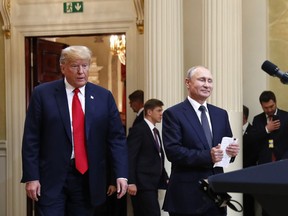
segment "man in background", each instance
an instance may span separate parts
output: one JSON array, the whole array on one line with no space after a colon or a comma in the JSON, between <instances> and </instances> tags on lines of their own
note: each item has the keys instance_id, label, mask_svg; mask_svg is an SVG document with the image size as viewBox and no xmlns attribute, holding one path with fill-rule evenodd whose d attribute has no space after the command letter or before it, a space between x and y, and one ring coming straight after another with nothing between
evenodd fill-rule
<instances>
[{"instance_id":1,"label":"man in background","mask_svg":"<svg viewBox=\"0 0 288 216\"><path fill-rule=\"evenodd\" d=\"M248 120L249 116L249 109L247 106L243 105L243 168L244 168L257 165L257 155L255 147L255 142L253 139L252 130L252 126L249 122ZM243 194L243 216L255 216L255 201L253 197L249 194Z\"/></svg>"},{"instance_id":2,"label":"man in background","mask_svg":"<svg viewBox=\"0 0 288 216\"><path fill-rule=\"evenodd\" d=\"M145 103L144 108L145 117L143 121L132 127L127 139L129 156L129 178L128 193L131 197L133 208L134 216L160 216L161 214L158 198L158 189L166 189L168 180L168 176L164 166L164 162L165 158L161 139L157 128L155 127L156 123L160 123L162 119L163 102L157 99L150 99Z\"/></svg>"},{"instance_id":3,"label":"man in background","mask_svg":"<svg viewBox=\"0 0 288 216\"><path fill-rule=\"evenodd\" d=\"M245 168L251 166L255 166L257 163L257 154L255 146L255 140L253 140L252 127L252 126L248 120L249 114L249 109L247 106L243 105L243 168Z\"/></svg>"},{"instance_id":4,"label":"man in background","mask_svg":"<svg viewBox=\"0 0 288 216\"><path fill-rule=\"evenodd\" d=\"M288 113L285 111L278 108L275 94L271 91L263 91L259 97L259 101L262 108L263 112L255 116L252 123L253 126L252 135L255 139L255 142L258 159L258 164L262 164L280 160L288 158ZM268 216L268 215L262 208L262 216Z\"/></svg>"},{"instance_id":5,"label":"man in background","mask_svg":"<svg viewBox=\"0 0 288 216\"><path fill-rule=\"evenodd\" d=\"M144 108L144 92L141 90L136 90L128 96L129 100L130 107L132 108L133 112L137 113L136 114L136 117L134 121L133 122L132 127L138 123L144 120L144 116L143 112Z\"/></svg>"},{"instance_id":6,"label":"man in background","mask_svg":"<svg viewBox=\"0 0 288 216\"><path fill-rule=\"evenodd\" d=\"M262 108L263 112L255 116L252 123L253 127L252 135L255 137L256 148L258 157L258 164L268 163L270 162L288 158L288 135L288 113L285 111L278 108L275 94L271 91L263 91L259 97L259 101Z\"/></svg>"}]
</instances>

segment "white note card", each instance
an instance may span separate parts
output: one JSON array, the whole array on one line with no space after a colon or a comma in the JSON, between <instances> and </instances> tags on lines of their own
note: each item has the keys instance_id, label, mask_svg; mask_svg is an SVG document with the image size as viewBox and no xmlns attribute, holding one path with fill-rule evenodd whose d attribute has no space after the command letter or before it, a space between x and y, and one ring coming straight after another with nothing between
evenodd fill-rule
<instances>
[{"instance_id":1,"label":"white note card","mask_svg":"<svg viewBox=\"0 0 288 216\"><path fill-rule=\"evenodd\" d=\"M223 137L221 143L221 148L223 151L223 156L222 160L214 164L214 167L222 167L227 168L230 163L231 156L227 155L226 150L227 146L232 143L237 143L238 140L232 137Z\"/></svg>"}]
</instances>

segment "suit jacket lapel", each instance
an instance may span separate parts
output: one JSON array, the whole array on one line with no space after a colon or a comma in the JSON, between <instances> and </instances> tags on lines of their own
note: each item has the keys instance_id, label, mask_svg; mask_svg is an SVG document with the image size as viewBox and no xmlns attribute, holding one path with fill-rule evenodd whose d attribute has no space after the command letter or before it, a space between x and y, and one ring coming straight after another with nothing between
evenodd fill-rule
<instances>
[{"instance_id":1,"label":"suit jacket lapel","mask_svg":"<svg viewBox=\"0 0 288 216\"><path fill-rule=\"evenodd\" d=\"M158 152L158 150L156 146L156 143L153 132L151 130L148 124L144 121L145 123L145 128L147 132L148 135L149 133L149 137L151 141L150 143L153 143L154 146L153 146L156 151ZM159 136L160 143L161 145L161 140Z\"/></svg>"},{"instance_id":2,"label":"suit jacket lapel","mask_svg":"<svg viewBox=\"0 0 288 216\"><path fill-rule=\"evenodd\" d=\"M71 127L70 118L68 106L67 96L65 87L64 80L59 80L59 86L58 84L55 88L55 98L58 105L59 112L63 122L64 127L68 137L71 143L72 141Z\"/></svg>"},{"instance_id":3,"label":"suit jacket lapel","mask_svg":"<svg viewBox=\"0 0 288 216\"><path fill-rule=\"evenodd\" d=\"M217 131L220 128L216 125L217 123L220 124L218 123L224 120L219 118L220 116L216 114L218 113L214 111L216 110L208 104L207 103L207 107L209 114L211 123L212 133L212 138L213 136L212 142L212 146L214 146L218 145L218 143L214 143L214 140L222 140L222 136L220 139L216 136L219 134L223 134ZM215 136L217 137L214 137Z\"/></svg>"},{"instance_id":4,"label":"suit jacket lapel","mask_svg":"<svg viewBox=\"0 0 288 216\"><path fill-rule=\"evenodd\" d=\"M185 115L190 125L194 130L199 137L199 138L202 142L205 148L210 148L208 143L207 142L202 126L196 113L189 101L190 100L186 99L183 104L184 111L184 115Z\"/></svg>"},{"instance_id":5,"label":"suit jacket lapel","mask_svg":"<svg viewBox=\"0 0 288 216\"><path fill-rule=\"evenodd\" d=\"M97 99L97 95L94 94L96 93L92 90L91 86L91 83L88 82L86 85L85 90L85 123L86 139L87 141L89 133L91 124L92 119L91 116L93 116L93 113L95 109L95 100ZM100 105L99 103L98 107ZM88 143L87 144L88 146Z\"/></svg>"},{"instance_id":6,"label":"suit jacket lapel","mask_svg":"<svg viewBox=\"0 0 288 216\"><path fill-rule=\"evenodd\" d=\"M261 120L263 125L266 125L267 123L267 118L265 113L263 111Z\"/></svg>"}]
</instances>

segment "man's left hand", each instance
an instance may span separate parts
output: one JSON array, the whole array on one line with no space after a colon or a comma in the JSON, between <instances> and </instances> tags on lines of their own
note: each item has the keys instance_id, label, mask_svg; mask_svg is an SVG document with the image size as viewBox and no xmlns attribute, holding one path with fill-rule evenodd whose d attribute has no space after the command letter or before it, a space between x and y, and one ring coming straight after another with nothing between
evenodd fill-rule
<instances>
[{"instance_id":1,"label":"man's left hand","mask_svg":"<svg viewBox=\"0 0 288 216\"><path fill-rule=\"evenodd\" d=\"M240 150L240 147L238 143L232 143L228 145L226 149L227 156L228 155L231 157L236 157L238 154Z\"/></svg>"}]
</instances>

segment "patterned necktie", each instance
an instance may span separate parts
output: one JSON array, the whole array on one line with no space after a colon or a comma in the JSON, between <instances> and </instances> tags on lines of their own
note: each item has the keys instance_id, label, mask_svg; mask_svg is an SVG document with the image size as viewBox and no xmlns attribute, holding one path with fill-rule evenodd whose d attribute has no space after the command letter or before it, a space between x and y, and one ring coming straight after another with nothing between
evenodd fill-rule
<instances>
[{"instance_id":1,"label":"patterned necktie","mask_svg":"<svg viewBox=\"0 0 288 216\"><path fill-rule=\"evenodd\" d=\"M210 148L212 147L212 136L208 120L205 111L206 113L206 107L202 105L199 108L199 109L201 112L201 121L202 127L204 131L206 138Z\"/></svg>"},{"instance_id":2,"label":"patterned necktie","mask_svg":"<svg viewBox=\"0 0 288 216\"><path fill-rule=\"evenodd\" d=\"M82 174L83 174L88 170L87 149L86 151L85 140L85 136L84 119L84 115L80 101L78 97L78 94L79 90L77 87L74 91L74 94L72 102L72 117L73 135L74 145L75 163L76 169Z\"/></svg>"},{"instance_id":3,"label":"patterned necktie","mask_svg":"<svg viewBox=\"0 0 288 216\"><path fill-rule=\"evenodd\" d=\"M155 143L155 145L158 151L159 153L160 151L160 144L158 139L159 135L159 132L157 128L155 127L153 128Z\"/></svg>"},{"instance_id":4,"label":"patterned necktie","mask_svg":"<svg viewBox=\"0 0 288 216\"><path fill-rule=\"evenodd\" d=\"M158 129L155 127L154 126L153 130L155 142L156 147L158 151L159 155L161 159L160 172L161 173L162 173L164 164L164 159L162 155L161 154L161 146L160 146L161 144L159 143L160 137Z\"/></svg>"}]
</instances>

